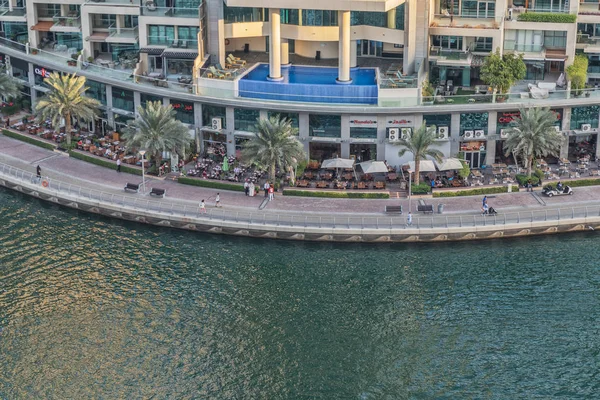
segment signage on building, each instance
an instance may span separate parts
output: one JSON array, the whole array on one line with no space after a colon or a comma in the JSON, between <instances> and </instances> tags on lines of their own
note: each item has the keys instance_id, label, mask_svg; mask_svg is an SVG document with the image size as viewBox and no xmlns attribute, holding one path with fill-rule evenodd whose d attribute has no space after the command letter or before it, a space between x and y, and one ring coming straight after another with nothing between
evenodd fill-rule
<instances>
[{"instance_id":1,"label":"signage on building","mask_svg":"<svg viewBox=\"0 0 600 400\"><path fill-rule=\"evenodd\" d=\"M194 109L193 104L189 103L179 102L175 103L171 103L173 109L177 111L182 111L184 112L193 113Z\"/></svg>"},{"instance_id":2,"label":"signage on building","mask_svg":"<svg viewBox=\"0 0 600 400\"><path fill-rule=\"evenodd\" d=\"M372 128L376 128L377 126L377 118L375 117L366 117L362 116L358 117L350 117L349 127L353 127Z\"/></svg>"},{"instance_id":3,"label":"signage on building","mask_svg":"<svg viewBox=\"0 0 600 400\"><path fill-rule=\"evenodd\" d=\"M36 66L35 65L34 70L35 75L41 76L43 78L48 78L53 71L50 70L44 67Z\"/></svg>"},{"instance_id":4,"label":"signage on building","mask_svg":"<svg viewBox=\"0 0 600 400\"><path fill-rule=\"evenodd\" d=\"M520 118L520 111L506 111L504 112L498 112L497 117L497 122L499 126L506 126L516 119ZM559 124L562 122L562 109L553 109L549 110L556 116L556 123Z\"/></svg>"},{"instance_id":5,"label":"signage on building","mask_svg":"<svg viewBox=\"0 0 600 400\"><path fill-rule=\"evenodd\" d=\"M412 116L403 116L399 117L387 117L386 122L386 127L413 127L414 125L414 117Z\"/></svg>"}]
</instances>

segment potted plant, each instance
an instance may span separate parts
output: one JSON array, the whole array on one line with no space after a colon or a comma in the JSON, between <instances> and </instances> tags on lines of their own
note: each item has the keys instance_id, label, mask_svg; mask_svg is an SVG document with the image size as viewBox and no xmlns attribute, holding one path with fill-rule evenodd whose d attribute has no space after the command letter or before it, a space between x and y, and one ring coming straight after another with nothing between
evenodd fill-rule
<instances>
[{"instance_id":1,"label":"potted plant","mask_svg":"<svg viewBox=\"0 0 600 400\"><path fill-rule=\"evenodd\" d=\"M35 55L38 54L38 49L36 48L32 48L31 50L31 54Z\"/></svg>"},{"instance_id":2,"label":"potted plant","mask_svg":"<svg viewBox=\"0 0 600 400\"><path fill-rule=\"evenodd\" d=\"M499 95L503 95L507 93L516 81L526 78L526 66L523 60L523 55L507 54L501 55L498 48L495 53L489 55L481 68L481 78L492 90L496 90Z\"/></svg>"},{"instance_id":3,"label":"potted plant","mask_svg":"<svg viewBox=\"0 0 600 400\"><path fill-rule=\"evenodd\" d=\"M434 99L435 91L433 87L429 81L425 80L422 84L422 103L425 104L433 104Z\"/></svg>"}]
</instances>

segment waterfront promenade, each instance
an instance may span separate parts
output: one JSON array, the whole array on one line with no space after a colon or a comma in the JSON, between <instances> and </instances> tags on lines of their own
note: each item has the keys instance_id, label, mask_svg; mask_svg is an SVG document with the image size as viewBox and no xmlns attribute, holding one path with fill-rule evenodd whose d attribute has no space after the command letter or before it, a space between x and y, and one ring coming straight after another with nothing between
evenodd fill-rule
<instances>
[{"instance_id":1,"label":"waterfront promenade","mask_svg":"<svg viewBox=\"0 0 600 400\"><path fill-rule=\"evenodd\" d=\"M389 216L384 214L385 206L401 204L408 209L408 199L330 199L278 196L262 211L257 210L264 197L247 198L242 192L220 191L222 208L214 209L214 198L218 190L185 185L169 180L152 178L147 180L147 187L159 187L167 190L167 198L161 199L134 193L124 193L123 188L127 182L140 183L142 177L121 173L71 158L64 154L43 149L0 135L0 163L32 173L39 164L44 176L48 176L52 182L71 185L104 193L105 197L119 197L122 205L126 203L138 204L152 201L158 214L149 209L132 211L127 219L136 219L143 213L148 223L182 227L189 226L190 217L200 219L204 229L193 229L209 231L229 218L231 233L247 234L261 220L260 231L280 238L273 231L285 230L290 235L301 232L303 240L308 233L316 235L312 240L316 240L328 231L327 240L337 240L337 234L365 241L364 237L383 235L389 240L398 235L413 240L459 240L482 229L489 235L470 238L486 237L501 230L503 236L510 236L509 231L525 234L549 233L558 231L558 225L567 226L566 215L571 215L574 224L578 231L595 224L591 218L598 217L600 187L577 188L574 195L549 199L525 192L488 196L489 204L500 211L500 218L480 216L481 196L434 199L425 199L436 208L439 202L445 205L443 215L423 216L415 212L417 202L413 199L413 227L405 227L405 216ZM173 219L160 214L160 210L179 211L179 226L163 221L148 221L153 217ZM203 199L207 200L209 222L197 214L198 202ZM109 215L114 215L115 209L106 211L91 211ZM248 220L239 215L251 215ZM462 237L449 237L455 233ZM579 207L577 212L568 210ZM297 224L304 218L304 225ZM542 231L534 231L535 226Z\"/></svg>"}]
</instances>

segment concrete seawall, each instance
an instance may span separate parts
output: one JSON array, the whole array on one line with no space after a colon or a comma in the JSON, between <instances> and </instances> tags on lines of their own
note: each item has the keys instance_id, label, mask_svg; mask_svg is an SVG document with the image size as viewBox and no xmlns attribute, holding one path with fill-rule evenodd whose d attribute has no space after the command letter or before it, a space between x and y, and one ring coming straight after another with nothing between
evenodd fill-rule
<instances>
[{"instance_id":1,"label":"concrete seawall","mask_svg":"<svg viewBox=\"0 0 600 400\"><path fill-rule=\"evenodd\" d=\"M292 226L268 221L220 219L210 215L183 215L170 211L145 210L141 208L117 204L42 187L38 184L29 182L17 177L0 174L0 185L12 190L56 204L83 211L120 219L153 225L202 232L261 238L295 240L339 242L432 242L495 239L570 232L600 229L600 211L588 212L586 208L584 216L563 217L558 219L534 220L533 213L530 221L525 219L510 223L490 217L489 223L482 226L410 227L403 226L394 227L389 222L386 226L368 227L358 227L337 225L329 226L302 225L298 224Z\"/></svg>"}]
</instances>

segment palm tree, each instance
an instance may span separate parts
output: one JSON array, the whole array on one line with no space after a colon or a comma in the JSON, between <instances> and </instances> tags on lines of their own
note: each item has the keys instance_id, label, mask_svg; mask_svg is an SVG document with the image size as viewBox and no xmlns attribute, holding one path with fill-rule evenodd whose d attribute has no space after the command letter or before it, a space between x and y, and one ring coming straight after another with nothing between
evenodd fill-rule
<instances>
[{"instance_id":1,"label":"palm tree","mask_svg":"<svg viewBox=\"0 0 600 400\"><path fill-rule=\"evenodd\" d=\"M71 129L74 117L79 121L88 122L93 121L101 103L90 97L85 96L84 94L88 88L85 86L86 78L82 76L77 76L74 74L61 74L54 72L43 81L50 87L50 92L45 96L39 100L35 108L39 120L43 120L50 119L56 129L64 119L67 146L71 145Z\"/></svg>"},{"instance_id":2,"label":"palm tree","mask_svg":"<svg viewBox=\"0 0 600 400\"><path fill-rule=\"evenodd\" d=\"M246 162L260 165L268 168L269 180L274 181L277 166L283 171L290 166L294 166L298 160L306 158L303 147L296 137L297 128L292 127L292 123L289 119L281 118L277 115L269 118L259 120L256 126L257 130L256 135L245 143L242 150L242 157Z\"/></svg>"},{"instance_id":3,"label":"palm tree","mask_svg":"<svg viewBox=\"0 0 600 400\"><path fill-rule=\"evenodd\" d=\"M419 184L420 176L420 161L425 159L428 156L433 158L438 162L442 160L443 154L441 151L431 148L437 138L436 129L434 126L427 127L424 123L408 138L399 140L396 144L403 147L398 153L401 158L407 151L413 154L415 164L414 179L414 184Z\"/></svg>"},{"instance_id":4,"label":"palm tree","mask_svg":"<svg viewBox=\"0 0 600 400\"><path fill-rule=\"evenodd\" d=\"M139 116L134 120L129 122L128 129L124 132L123 137L127 142L128 146L147 150L149 159L153 159L157 169L162 161L162 152L167 151L174 152L185 151L189 146L192 139L186 126L175 118L176 114L171 105L164 106L160 101L146 103L146 108L138 107L138 112Z\"/></svg>"},{"instance_id":5,"label":"palm tree","mask_svg":"<svg viewBox=\"0 0 600 400\"><path fill-rule=\"evenodd\" d=\"M513 120L512 125L508 131L508 136L503 147L507 157L511 154L521 157L523 161L523 167L527 169L528 176L531 176L532 170L533 159L539 157L544 157L550 155L558 155L564 138L555 129L556 117L554 113L547 108L529 108L520 110L520 117Z\"/></svg>"},{"instance_id":6,"label":"palm tree","mask_svg":"<svg viewBox=\"0 0 600 400\"><path fill-rule=\"evenodd\" d=\"M9 99L19 97L21 85L18 80L7 74L4 69L0 69L0 93L5 99Z\"/></svg>"}]
</instances>

